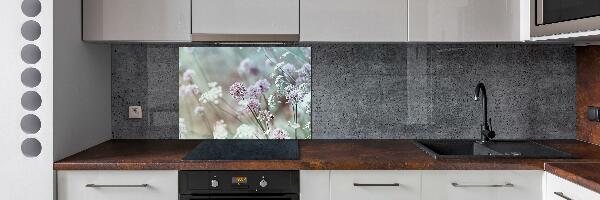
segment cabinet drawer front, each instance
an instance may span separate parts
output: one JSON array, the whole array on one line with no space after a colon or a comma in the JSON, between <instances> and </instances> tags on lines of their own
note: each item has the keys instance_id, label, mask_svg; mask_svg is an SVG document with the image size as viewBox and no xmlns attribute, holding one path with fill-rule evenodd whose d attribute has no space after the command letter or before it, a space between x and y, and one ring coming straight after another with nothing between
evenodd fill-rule
<instances>
[{"instance_id":1,"label":"cabinet drawer front","mask_svg":"<svg viewBox=\"0 0 600 200\"><path fill-rule=\"evenodd\" d=\"M299 0L204 0L192 0L192 33L195 34L294 34L299 34Z\"/></svg>"},{"instance_id":2,"label":"cabinet drawer front","mask_svg":"<svg viewBox=\"0 0 600 200\"><path fill-rule=\"evenodd\" d=\"M367 200L396 200L401 199L412 200L416 200L420 199L420 172L416 171L372 171L368 170L364 171L331 171L331 180L330 184L331 192L331 200L350 200L354 199Z\"/></svg>"},{"instance_id":3,"label":"cabinet drawer front","mask_svg":"<svg viewBox=\"0 0 600 200\"><path fill-rule=\"evenodd\" d=\"M423 172L423 200L479 200L483 199L490 200L503 200L507 199L518 200L542 200L542 187L543 171L485 171L429 171Z\"/></svg>"},{"instance_id":4,"label":"cabinet drawer front","mask_svg":"<svg viewBox=\"0 0 600 200\"><path fill-rule=\"evenodd\" d=\"M554 174L546 173L546 190L544 194L545 196L545 200L565 200L569 198L573 200L600 200L600 194L597 193L581 186L566 180L555 175Z\"/></svg>"},{"instance_id":5,"label":"cabinet drawer front","mask_svg":"<svg viewBox=\"0 0 600 200\"><path fill-rule=\"evenodd\" d=\"M57 171L57 186L58 200L134 200L138 199L151 200L177 200L178 196L178 192L177 171L94 171Z\"/></svg>"}]
</instances>

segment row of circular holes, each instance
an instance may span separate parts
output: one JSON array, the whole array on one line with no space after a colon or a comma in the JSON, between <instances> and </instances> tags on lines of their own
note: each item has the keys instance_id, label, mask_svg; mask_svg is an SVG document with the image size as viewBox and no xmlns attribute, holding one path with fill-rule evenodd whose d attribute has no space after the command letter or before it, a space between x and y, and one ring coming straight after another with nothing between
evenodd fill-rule
<instances>
[{"instance_id":1,"label":"row of circular holes","mask_svg":"<svg viewBox=\"0 0 600 200\"><path fill-rule=\"evenodd\" d=\"M21 28L21 34L27 41L34 41L40 38L41 32L41 27L39 23L33 20L29 20L24 23ZM21 83L27 87L32 88L39 86L41 80L41 74L39 70L30 66L24 70L21 75ZM26 114L21 120L20 124L23 131L28 134L35 134L41 129L41 120L35 114ZM22 95L21 102L24 109L28 111L36 111L41 105L42 100L40 95L34 91L27 91ZM31 44L26 44L21 51L21 59L28 64L36 64L41 58L41 52L38 46ZM27 157L37 157L41 152L42 147L40 142L34 138L26 138L21 145L21 152ZM22 12L28 17L36 17L41 11L41 2L38 0L24 0L21 5Z\"/></svg>"}]
</instances>

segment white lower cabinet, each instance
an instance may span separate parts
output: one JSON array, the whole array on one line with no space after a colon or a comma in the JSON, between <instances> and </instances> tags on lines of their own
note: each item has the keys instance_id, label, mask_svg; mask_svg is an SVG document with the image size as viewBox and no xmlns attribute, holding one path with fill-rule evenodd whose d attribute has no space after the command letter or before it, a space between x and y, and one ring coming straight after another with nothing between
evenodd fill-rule
<instances>
[{"instance_id":1,"label":"white lower cabinet","mask_svg":"<svg viewBox=\"0 0 600 200\"><path fill-rule=\"evenodd\" d=\"M141 171L99 170L82 170L68 171L57 171L57 190L58 200L178 200L178 172L173 170L165 171L159 171L145 170Z\"/></svg>"},{"instance_id":2,"label":"white lower cabinet","mask_svg":"<svg viewBox=\"0 0 600 200\"><path fill-rule=\"evenodd\" d=\"M401 199L406 200L420 200L421 174L419 171L379 171L362 170L358 171L343 171L333 170L331 174L330 188L331 192L331 200L397 200Z\"/></svg>"},{"instance_id":3,"label":"white lower cabinet","mask_svg":"<svg viewBox=\"0 0 600 200\"><path fill-rule=\"evenodd\" d=\"M544 200L600 200L600 194L585 188L581 186L549 173L546 173L546 189L544 193Z\"/></svg>"},{"instance_id":4,"label":"white lower cabinet","mask_svg":"<svg viewBox=\"0 0 600 200\"><path fill-rule=\"evenodd\" d=\"M524 200L542 200L542 190L543 171L520 171L516 170L488 171L489 170L447 171L424 171L422 179L423 200Z\"/></svg>"},{"instance_id":5,"label":"white lower cabinet","mask_svg":"<svg viewBox=\"0 0 600 200\"><path fill-rule=\"evenodd\" d=\"M329 200L330 196L330 186L329 188L330 180L330 170L301 170L300 173L300 200Z\"/></svg>"}]
</instances>

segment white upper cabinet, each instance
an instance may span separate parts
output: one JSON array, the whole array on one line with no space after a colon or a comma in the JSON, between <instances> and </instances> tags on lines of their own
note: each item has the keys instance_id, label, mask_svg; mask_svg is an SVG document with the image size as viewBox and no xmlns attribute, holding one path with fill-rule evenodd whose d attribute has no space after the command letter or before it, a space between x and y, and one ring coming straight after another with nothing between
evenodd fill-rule
<instances>
[{"instance_id":1,"label":"white upper cabinet","mask_svg":"<svg viewBox=\"0 0 600 200\"><path fill-rule=\"evenodd\" d=\"M300 41L353 42L402 42L407 41L408 4L408 0L301 0L300 5Z\"/></svg>"},{"instance_id":2,"label":"white upper cabinet","mask_svg":"<svg viewBox=\"0 0 600 200\"><path fill-rule=\"evenodd\" d=\"M299 0L191 0L192 4L192 41L298 41L299 29Z\"/></svg>"},{"instance_id":3,"label":"white upper cabinet","mask_svg":"<svg viewBox=\"0 0 600 200\"><path fill-rule=\"evenodd\" d=\"M82 12L83 18L83 40L88 41L190 41L191 23L191 15L190 0L83 0Z\"/></svg>"},{"instance_id":4,"label":"white upper cabinet","mask_svg":"<svg viewBox=\"0 0 600 200\"><path fill-rule=\"evenodd\" d=\"M410 0L409 5L409 41L442 42L470 42L503 41L524 41L530 39L530 4L529 0Z\"/></svg>"}]
</instances>

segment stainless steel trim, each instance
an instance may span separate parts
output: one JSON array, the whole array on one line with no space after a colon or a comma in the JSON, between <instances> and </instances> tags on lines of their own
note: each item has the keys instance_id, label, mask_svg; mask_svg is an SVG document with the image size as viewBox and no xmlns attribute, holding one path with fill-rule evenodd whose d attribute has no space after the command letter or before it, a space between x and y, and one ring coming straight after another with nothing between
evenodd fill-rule
<instances>
[{"instance_id":1,"label":"stainless steel trim","mask_svg":"<svg viewBox=\"0 0 600 200\"><path fill-rule=\"evenodd\" d=\"M299 34L219 34L197 33L192 33L192 41L217 42L299 42Z\"/></svg>"},{"instance_id":2,"label":"stainless steel trim","mask_svg":"<svg viewBox=\"0 0 600 200\"><path fill-rule=\"evenodd\" d=\"M554 192L554 194L566 200L574 200L572 198L568 197L565 195L563 194L565 193L559 192Z\"/></svg>"},{"instance_id":3,"label":"stainless steel trim","mask_svg":"<svg viewBox=\"0 0 600 200\"><path fill-rule=\"evenodd\" d=\"M539 25L543 24L543 4L544 0L535 0L536 5L536 9L534 13L536 16L536 24L534 25Z\"/></svg>"},{"instance_id":4,"label":"stainless steel trim","mask_svg":"<svg viewBox=\"0 0 600 200\"><path fill-rule=\"evenodd\" d=\"M110 187L116 188L129 187L144 187L144 188L149 186L149 184L130 185L109 185L93 184L86 184L85 187L91 187L95 188Z\"/></svg>"},{"instance_id":5,"label":"stainless steel trim","mask_svg":"<svg viewBox=\"0 0 600 200\"><path fill-rule=\"evenodd\" d=\"M454 187L514 187L514 184L510 183L503 184L499 184L481 185L465 185L453 182L453 183L450 184Z\"/></svg>"},{"instance_id":6,"label":"stainless steel trim","mask_svg":"<svg viewBox=\"0 0 600 200\"><path fill-rule=\"evenodd\" d=\"M381 187L384 186L382 187L390 186L388 187L396 186L400 186L400 184L399 183L383 184L366 184L358 183L354 183L352 184L356 187Z\"/></svg>"}]
</instances>

